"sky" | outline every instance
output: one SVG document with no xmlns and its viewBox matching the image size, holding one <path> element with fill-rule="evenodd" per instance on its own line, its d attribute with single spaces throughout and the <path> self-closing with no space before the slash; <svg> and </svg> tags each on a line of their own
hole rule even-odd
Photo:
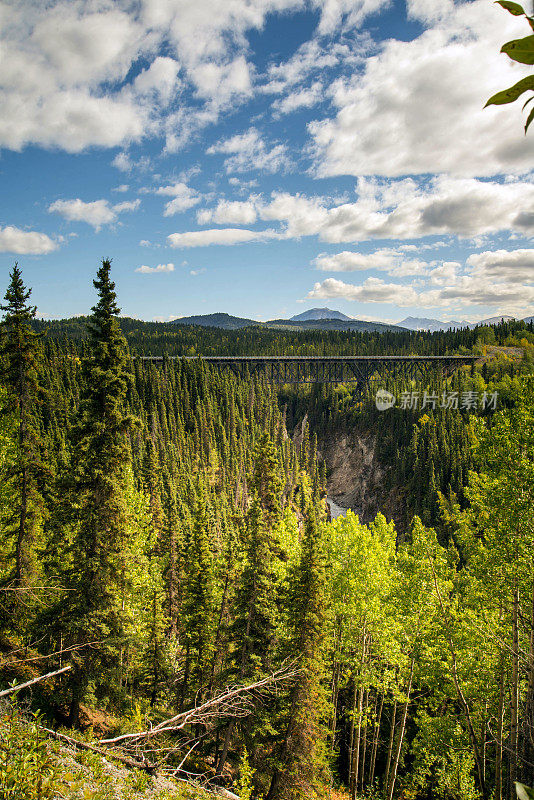
<svg viewBox="0 0 534 800">
<path fill-rule="evenodd" d="M 487 0 L 48 0 L 0 0 L 0 288 L 7 287 L 10 269 L 17 260 L 42 318 L 61 318 L 87 313 L 96 299 L 92 281 L 101 259 L 109 257 L 123 315 L 162 322 L 186 315 L 220 312 L 261 320 L 292 316 L 312 307 L 331 307 L 359 319 L 397 321 L 409 316 L 475 320 L 502 313 L 521 317 L 534 314 L 534 131 L 525 136 L 521 103 L 483 108 L 487 98 L 531 72 L 498 52 L 505 41 L 529 34 L 528 24 Z"/>
</svg>

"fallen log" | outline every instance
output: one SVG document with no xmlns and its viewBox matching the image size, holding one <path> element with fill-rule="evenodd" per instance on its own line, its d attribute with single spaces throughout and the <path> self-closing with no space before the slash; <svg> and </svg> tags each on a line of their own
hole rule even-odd
<svg viewBox="0 0 534 800">
<path fill-rule="evenodd" d="M 109 749 L 103 749 L 50 729 L 40 726 L 40 728 L 53 737 L 74 747 L 91 751 L 96 753 L 106 758 L 112 758 L 122 763 L 130 768 L 142 769 L 151 775 L 157 773 L 157 766 L 144 761 L 139 761 Z"/>
<path fill-rule="evenodd" d="M 264 689 L 280 680 L 287 680 L 296 676 L 298 672 L 293 663 L 273 673 L 265 678 L 252 684 L 230 687 L 224 692 L 200 705 L 178 714 L 144 731 L 124 734 L 108 739 L 100 739 L 98 743 L 110 746 L 122 742 L 148 738 L 163 733 L 181 730 L 188 724 L 195 724 L 206 722 L 216 716 L 244 716 L 243 706 L 237 707 L 233 704 L 242 701 L 244 696 Z M 246 714 L 251 713 L 247 709 Z"/>
</svg>

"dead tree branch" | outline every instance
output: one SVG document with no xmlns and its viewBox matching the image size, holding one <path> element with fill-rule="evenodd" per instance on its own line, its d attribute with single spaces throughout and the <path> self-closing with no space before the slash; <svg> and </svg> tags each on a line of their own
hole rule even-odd
<svg viewBox="0 0 534 800">
<path fill-rule="evenodd" d="M 250 713 L 249 699 L 247 696 L 263 690 L 282 680 L 288 680 L 299 674 L 293 662 L 263 679 L 251 684 L 231 687 L 227 688 L 224 692 L 200 705 L 194 707 L 163 721 L 157 725 L 145 731 L 125 734 L 109 739 L 101 739 L 99 744 L 112 745 L 122 742 L 148 738 L 163 733 L 171 732 L 183 729 L 186 725 L 204 723 L 215 717 L 232 716 L 244 716 Z"/>
<path fill-rule="evenodd" d="M 57 675 L 63 673 L 72 669 L 71 664 L 66 666 L 62 668 L 38 677 L 26 682 L 2 691 L 0 691 L 0 697 L 13 693 L 28 687 L 36 683 Z"/>
</svg>

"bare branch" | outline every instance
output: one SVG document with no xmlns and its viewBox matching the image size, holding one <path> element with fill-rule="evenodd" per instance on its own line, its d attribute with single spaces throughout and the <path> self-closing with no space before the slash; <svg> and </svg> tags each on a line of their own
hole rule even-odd
<svg viewBox="0 0 534 800">
<path fill-rule="evenodd" d="M 68 671 L 72 669 L 72 665 L 68 665 L 57 670 L 38 677 L 26 682 L 2 691 L 0 691 L 0 697 L 2 697 L 25 688 L 36 683 L 64 672 Z"/>
<path fill-rule="evenodd" d="M 102 643 L 102 641 L 95 641 L 93 642 L 89 642 L 79 645 L 74 645 L 54 652 L 49 654 L 10 661 L 7 661 L 0 663 L 0 668 L 4 668 L 15 664 L 26 663 L 39 660 L 43 660 L 70 652 L 76 651 L 85 647 L 91 647 Z M 11 652 L 17 652 L 16 650 Z"/>
<path fill-rule="evenodd" d="M 251 708 L 245 708 L 249 698 L 241 697 L 264 689 L 282 680 L 288 680 L 296 676 L 298 672 L 293 662 L 263 679 L 251 684 L 231 687 L 227 688 L 224 692 L 200 705 L 176 715 L 147 730 L 134 733 L 124 734 L 111 739 L 100 739 L 101 744 L 112 745 L 129 740 L 147 738 L 158 734 L 180 730 L 189 724 L 205 722 L 214 717 L 229 716 L 243 716 L 250 713 Z"/>
</svg>

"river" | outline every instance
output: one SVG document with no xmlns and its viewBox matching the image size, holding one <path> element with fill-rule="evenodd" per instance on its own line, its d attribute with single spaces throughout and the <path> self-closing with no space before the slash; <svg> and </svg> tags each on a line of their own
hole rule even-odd
<svg viewBox="0 0 534 800">
<path fill-rule="evenodd" d="M 326 497 L 327 501 L 329 505 L 330 509 L 331 518 L 334 519 L 340 516 L 345 516 L 348 509 L 342 507 L 338 505 L 329 497 Z"/>
</svg>

